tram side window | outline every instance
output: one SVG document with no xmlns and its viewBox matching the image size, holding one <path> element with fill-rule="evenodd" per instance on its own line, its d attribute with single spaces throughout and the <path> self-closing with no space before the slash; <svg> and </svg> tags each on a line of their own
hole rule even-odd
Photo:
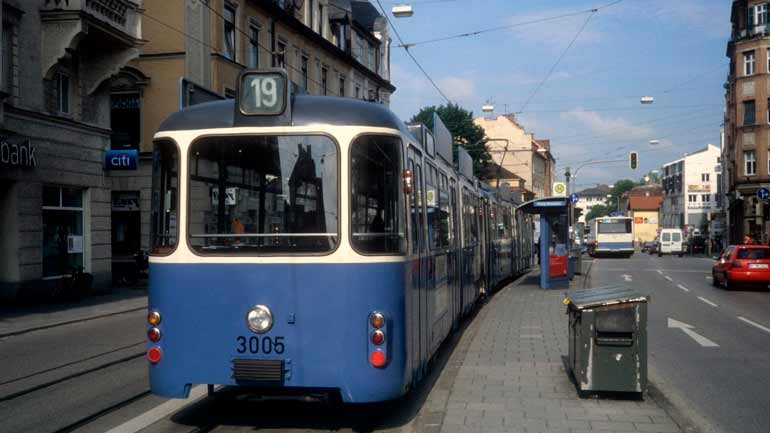
<svg viewBox="0 0 770 433">
<path fill-rule="evenodd" d="M 441 246 L 440 235 L 440 220 L 439 215 L 440 211 L 439 194 L 437 190 L 437 169 L 427 164 L 425 173 L 427 213 L 428 241 L 431 250 L 437 249 Z"/>
<path fill-rule="evenodd" d="M 439 219 L 438 230 L 439 228 L 439 247 L 448 247 L 451 242 L 451 212 L 449 198 L 448 179 L 442 172 L 438 178 L 440 186 L 439 191 L 439 206 L 437 210 Z"/>
<path fill-rule="evenodd" d="M 424 252 L 425 250 L 425 246 L 423 224 L 423 209 L 424 201 L 422 177 L 422 170 L 420 165 L 413 165 L 414 185 L 414 191 L 411 195 L 411 204 L 412 208 L 411 217 L 414 245 L 415 251 Z"/>
<path fill-rule="evenodd" d="M 151 218 L 151 253 L 160 255 L 169 254 L 174 250 L 177 244 L 178 232 L 178 207 L 177 196 L 179 180 L 178 176 L 179 156 L 176 144 L 170 140 L 165 139 L 154 141 L 152 173 Z"/>
<path fill-rule="evenodd" d="M 252 136 L 214 136 L 200 139 L 191 144 L 189 161 L 188 226 L 190 246 L 197 252 L 204 254 L 238 254 L 321 253 L 332 251 L 338 244 L 338 153 L 336 144 L 326 136 L 302 135 L 290 136 L 256 135 Z"/>
<path fill-rule="evenodd" d="M 396 254 L 405 252 L 404 224 L 399 209 L 403 209 L 403 196 L 400 189 L 401 145 L 400 139 L 389 136 L 366 135 L 358 138 L 351 144 L 351 236 L 353 249 L 365 254 Z"/>
<path fill-rule="evenodd" d="M 511 237 L 511 211 L 509 207 L 507 206 L 506 205 L 503 209 L 503 214 L 504 222 L 503 220 L 504 228 L 504 238 L 506 239 L 510 239 Z"/>
<path fill-rule="evenodd" d="M 478 243 L 478 215 L 477 217 L 478 202 L 475 196 L 470 195 L 466 189 L 466 198 L 464 199 L 465 215 L 466 222 L 465 227 L 466 232 L 465 241 L 465 246 L 472 245 Z"/>
</svg>

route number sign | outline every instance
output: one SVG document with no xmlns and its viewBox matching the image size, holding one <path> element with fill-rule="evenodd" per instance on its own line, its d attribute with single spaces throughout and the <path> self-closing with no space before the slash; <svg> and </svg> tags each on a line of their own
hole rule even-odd
<svg viewBox="0 0 770 433">
<path fill-rule="evenodd" d="M 239 99 L 239 104 L 241 112 L 246 115 L 262 115 L 266 116 L 282 114 L 286 107 L 286 102 L 288 95 L 288 81 L 284 73 L 269 71 L 271 72 L 250 72 L 243 75 L 241 83 Z"/>
</svg>

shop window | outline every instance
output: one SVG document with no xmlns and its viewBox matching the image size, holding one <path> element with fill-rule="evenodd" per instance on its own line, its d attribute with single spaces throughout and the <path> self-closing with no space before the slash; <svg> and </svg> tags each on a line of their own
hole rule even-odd
<svg viewBox="0 0 770 433">
<path fill-rule="evenodd" d="M 111 95 L 111 106 L 110 119 L 112 132 L 111 139 L 111 145 L 112 149 L 133 149 L 138 150 L 141 138 L 141 127 L 140 96 L 138 92 L 132 92 L 130 93 L 116 93 Z"/>
<path fill-rule="evenodd" d="M 44 186 L 43 191 L 43 204 L 42 208 L 43 220 L 43 277 L 53 277 L 71 274 L 74 270 L 83 266 L 83 257 L 85 245 L 83 231 L 83 190 L 63 187 Z"/>
</svg>

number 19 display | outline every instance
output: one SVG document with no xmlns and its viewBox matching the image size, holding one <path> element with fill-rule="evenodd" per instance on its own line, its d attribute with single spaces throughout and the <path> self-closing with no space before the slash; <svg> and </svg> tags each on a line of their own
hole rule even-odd
<svg viewBox="0 0 770 433">
<path fill-rule="evenodd" d="M 283 74 L 275 72 L 269 73 L 261 73 L 245 74 L 242 79 L 240 91 L 240 98 L 239 102 L 242 113 L 248 115 L 279 115 L 285 110 L 287 93 L 287 81 Z"/>
</svg>

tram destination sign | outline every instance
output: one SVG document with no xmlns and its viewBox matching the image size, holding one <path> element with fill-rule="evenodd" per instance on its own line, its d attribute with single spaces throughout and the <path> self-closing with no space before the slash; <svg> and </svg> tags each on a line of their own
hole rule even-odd
<svg viewBox="0 0 770 433">
<path fill-rule="evenodd" d="M 242 74 L 240 83 L 239 98 L 238 102 L 241 113 L 248 116 L 273 116 L 282 114 L 287 109 L 287 100 L 289 96 L 288 81 L 285 71 L 276 70 L 268 70 L 264 71 L 249 71 Z"/>
<path fill-rule="evenodd" d="M 19 142 L 12 141 L 6 138 L 0 138 L 0 165 L 5 166 L 17 167 L 30 169 L 36 167 L 35 149 L 27 138 Z"/>
</svg>

